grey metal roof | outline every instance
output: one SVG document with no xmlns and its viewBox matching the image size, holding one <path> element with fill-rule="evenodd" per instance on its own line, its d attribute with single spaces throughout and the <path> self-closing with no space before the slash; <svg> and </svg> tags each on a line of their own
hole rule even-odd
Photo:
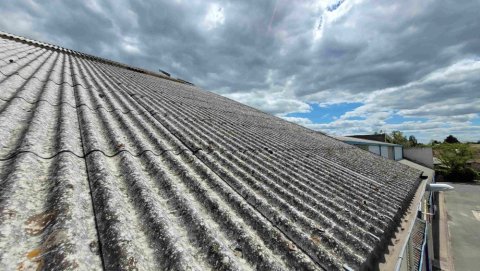
<svg viewBox="0 0 480 271">
<path fill-rule="evenodd" d="M 368 268 L 383 251 L 418 185 L 419 172 L 398 163 L 383 159 L 331 138 L 188 84 L 153 73 L 55 46 L 1 33 L 0 46 L 0 269 L 73 269 L 145 270 L 164 269 L 187 270 L 219 269 L 302 270 Z"/>
</svg>

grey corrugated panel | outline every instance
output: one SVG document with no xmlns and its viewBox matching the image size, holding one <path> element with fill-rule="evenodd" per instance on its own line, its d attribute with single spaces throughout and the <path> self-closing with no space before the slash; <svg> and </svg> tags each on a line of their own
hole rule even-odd
<svg viewBox="0 0 480 271">
<path fill-rule="evenodd" d="M 278 144 L 273 145 L 276 147 L 277 147 L 280 145 Z M 168 112 L 166 111 L 163 113 L 168 115 Z M 221 123 L 221 124 L 223 127 L 225 123 Z M 199 120 L 193 119 L 193 121 L 197 121 Z M 196 116 L 198 116 L 198 111 L 195 113 L 197 113 Z M 168 103 L 165 103 L 165 105 L 168 105 Z M 287 135 L 287 139 L 289 138 Z M 214 118 L 217 119 L 218 121 L 218 118 Z M 234 132 L 236 130 L 235 128 Z M 275 136 L 275 134 L 272 135 Z M 257 131 L 258 133 L 258 128 Z M 339 145 L 341 144 L 336 144 Z M 212 119 L 214 119 L 213 117 Z M 334 147 L 336 147 L 335 145 Z M 310 148 L 312 148 L 311 146 Z M 237 123 L 238 125 L 238 122 Z"/>
<path fill-rule="evenodd" d="M 31 155 L 52 163 L 66 154 L 87 165 L 83 174 L 88 176 L 87 184 L 91 190 L 93 206 L 104 266 L 108 269 L 126 269 L 136 267 L 140 269 L 314 269 L 318 268 L 339 269 L 345 264 L 356 268 L 368 266 L 389 239 L 398 218 L 417 184 L 419 173 L 358 150 L 349 145 L 192 86 L 162 79 L 92 59 L 50 50 L 8 40 L 0 44 L 4 57 L 18 56 L 12 63 L 4 58 L 0 65 L 0 116 L 4 130 L 0 134 L 2 145 L 0 160 L 7 164 L 24 155 Z M 72 259 L 83 260 L 81 251 L 72 250 Z M 23 247 L 39 246 L 28 241 Z M 21 178 L 11 182 L 22 186 Z M 17 253 L 13 259 L 24 261 Z"/>
<path fill-rule="evenodd" d="M 21 152 L 33 152 L 38 156 L 44 158 L 50 158 L 61 152 L 68 151 L 80 157 L 83 155 L 79 133 L 76 110 L 67 104 L 62 104 L 59 106 L 53 106 L 46 102 L 42 101 L 31 104 L 22 99 L 13 99 L 8 102 L 0 100 L 0 135 L 1 139 L 0 146 L 0 160 L 4 160 L 12 157 Z"/>
<path fill-rule="evenodd" d="M 174 106 L 178 106 L 183 108 L 192 107 L 199 107 L 194 105 L 183 102 L 176 101 Z M 274 124 L 279 121 L 279 119 L 265 114 L 263 114 L 265 117 L 263 122 L 273 122 Z M 226 113 L 230 113 L 223 110 L 217 113 L 215 112 L 215 108 L 203 108 L 206 109 L 208 113 L 209 112 L 213 112 L 216 116 L 222 116 Z M 300 131 L 304 131 L 305 129 L 298 126 L 293 126 L 293 125 L 284 121 L 279 122 L 289 128 L 293 127 Z M 152 102 L 156 99 L 157 99 L 161 98 L 157 95 L 159 91 L 155 91 L 152 95 L 144 99 L 149 99 L 151 103 Z M 330 147 L 338 141 L 336 141 L 332 139 L 326 138 L 327 139 L 323 139 L 328 142 Z M 172 92 L 173 91 L 169 91 L 164 93 L 167 94 L 175 95 L 176 91 Z M 237 114 L 242 115 L 246 112 L 239 111 L 241 112 L 237 112 Z M 346 146 L 343 144 L 335 144 L 338 145 L 333 147 L 342 146 Z M 308 148 L 312 148 L 312 146 L 308 144 Z M 257 122 L 259 121 L 258 116 L 254 116 L 257 118 Z M 144 95 L 140 95 L 140 97 L 147 97 Z M 243 106 L 243 108 L 249 109 L 248 108 L 248 107 Z M 168 115 L 168 111 L 163 113 Z M 166 99 L 166 102 L 171 101 L 168 99 Z M 276 125 L 277 130 L 279 127 L 279 125 Z M 162 101 L 165 100 L 162 97 Z M 272 125 L 272 128 L 276 126 Z M 286 139 L 290 138 L 292 137 L 286 137 L 288 138 Z M 137 96 L 134 97 L 137 98 Z"/>
<path fill-rule="evenodd" d="M 98 242 L 84 160 L 69 153 L 62 153 L 51 159 L 43 159 L 32 153 L 22 153 L 9 160 L 0 161 L 0 270 L 33 270 L 70 269 L 77 268 L 85 270 L 101 270 L 101 261 L 98 249 Z"/>
<path fill-rule="evenodd" d="M 186 113 L 186 111 L 175 114 L 172 110 L 172 108 L 168 109 L 170 110 L 165 110 L 163 114 L 167 114 L 167 116 L 163 115 L 165 117 L 158 121 L 160 121 L 160 122 L 164 121 L 166 123 L 163 123 L 168 129 L 173 130 L 177 127 L 185 128 L 187 129 L 183 131 L 183 135 L 185 132 L 187 135 L 181 138 L 185 138 L 185 142 L 187 146 L 189 146 L 193 149 L 197 148 L 200 146 L 204 147 L 202 143 L 206 143 L 206 140 L 199 139 L 199 141 L 197 142 L 190 142 L 189 144 L 190 139 L 194 138 L 196 134 L 201 135 L 205 135 L 205 131 L 196 132 L 194 127 L 185 127 L 186 123 L 178 124 L 173 124 L 171 125 L 167 123 L 169 118 L 167 117 L 169 116 L 167 112 L 171 113 L 172 117 L 172 121 L 175 121 L 177 118 L 180 122 L 182 120 Z M 182 134 L 181 130 L 180 132 L 176 132 L 174 133 L 178 135 L 182 135 Z M 148 99 L 148 98 L 145 100 L 154 101 L 154 99 Z M 192 131 L 194 134 L 190 133 L 189 135 L 188 130 Z M 218 142 L 218 140 L 214 140 L 214 142 Z M 188 107 L 181 107 L 184 108 L 190 108 Z M 162 117 L 162 114 L 158 115 Z M 200 125 L 200 127 L 205 127 L 201 125 Z M 181 117 L 176 117 L 178 116 L 183 116 Z M 395 209 L 394 206 L 393 209 Z"/>
<path fill-rule="evenodd" d="M 185 152 L 179 155 L 167 152 L 158 157 L 150 152 L 134 157 L 125 151 L 116 156 L 109 158 L 97 153 L 87 156 L 90 178 L 93 184 L 93 196 L 100 215 L 99 224 L 100 237 L 106 252 L 104 254 L 107 267 L 116 269 L 134 262 L 140 269 L 156 262 L 153 258 L 140 260 L 138 253 L 145 253 L 145 257 L 158 257 L 159 268 L 188 269 L 188 266 L 203 269 L 220 269 L 224 268 L 243 269 L 253 265 L 266 268 L 281 266 L 292 268 L 296 265 L 313 268 L 307 257 L 296 254 L 289 257 L 297 260 L 284 263 L 282 257 L 288 248 L 288 242 L 275 239 L 280 235 L 274 230 L 267 235 L 261 233 L 269 228 L 268 222 L 256 215 L 254 210 L 240 201 L 233 190 L 195 159 L 192 155 Z M 134 236 L 127 236 L 134 232 L 145 237 L 143 242 Z M 131 205 L 137 205 L 136 212 L 127 212 Z M 285 251 L 275 257 L 275 250 Z M 113 220 L 109 224 L 107 217 Z M 120 238 L 125 242 L 117 242 Z"/>
<path fill-rule="evenodd" d="M 55 60 L 46 65 L 48 72 L 37 72 L 29 75 L 25 73 L 21 76 L 16 72 L 7 73 L 7 75 L 0 76 L 0 86 L 2 90 L 0 96 L 0 133 L 1 139 L 0 159 L 6 159 L 20 152 L 32 152 L 43 158 L 50 158 L 63 151 L 69 151 L 78 156 L 82 156 L 81 144 L 79 134 L 74 98 L 71 92 L 62 84 L 57 84 L 52 80 L 62 81 L 55 71 L 58 73 L 61 58 L 57 55 Z M 23 66 L 17 66 L 20 71 Z M 40 70 L 41 66 L 34 68 Z M 15 66 L 12 62 L 10 66 Z"/>
<path fill-rule="evenodd" d="M 135 150 L 131 150 L 134 148 L 130 148 L 131 144 L 128 142 L 137 142 L 139 146 L 143 142 L 141 139 L 142 133 L 133 133 L 128 136 L 123 137 L 124 138 L 129 140 L 122 141 L 126 143 L 114 142 L 110 145 L 117 145 L 122 144 L 124 149 L 130 150 L 131 153 L 135 153 Z M 103 121 L 106 125 L 110 125 L 104 129 L 91 129 L 88 124 L 82 125 L 82 127 L 86 127 L 89 131 L 103 131 L 108 129 L 112 135 L 111 137 L 118 138 L 122 138 L 121 135 L 116 135 L 112 134 L 116 131 L 121 131 L 114 126 L 116 121 L 114 119 L 109 121 Z M 100 137 L 94 136 L 88 136 L 86 142 L 85 140 L 85 145 L 95 144 L 96 139 Z M 165 137 L 171 137 L 170 141 L 174 141 L 174 137 L 167 135 L 168 131 L 164 132 L 158 132 L 155 134 L 164 134 Z M 132 129 L 133 125 L 125 125 L 125 128 L 131 127 L 129 128 Z M 118 115 L 119 119 L 123 119 L 124 115 Z M 162 147 L 162 149 L 168 149 L 168 147 Z M 162 126 L 156 128 L 158 129 L 162 127 Z M 91 139 L 91 144 L 89 139 Z M 178 144 L 183 144 L 179 142 Z M 102 114 L 99 115 L 102 116 Z M 156 122 L 152 121 L 154 123 Z M 154 133 L 149 133 L 152 134 Z"/>
<path fill-rule="evenodd" d="M 190 139 L 194 137 L 194 135 L 187 132 L 187 136 L 181 137 L 185 138 L 185 142 L 187 146 L 190 146 L 190 148 L 195 149 L 205 144 L 201 144 L 206 142 L 204 139 L 202 143 L 202 141 L 200 138 L 198 142 L 188 142 Z M 171 109 L 164 111 L 171 113 L 172 119 L 176 120 L 174 119 L 182 120 L 185 115 L 185 112 L 177 113 L 178 114 L 173 113 Z M 169 125 L 168 123 L 163 123 L 168 129 L 173 130 L 177 127 L 184 127 L 186 123 Z M 206 131 L 202 131 L 193 133 L 200 135 L 204 135 Z M 158 120 L 161 122 L 166 120 L 164 119 L 168 119 L 168 114 L 167 116 L 161 120 Z M 174 133 L 180 136 L 181 136 L 183 132 L 176 132 Z M 186 129 L 194 131 L 190 127 Z M 154 101 L 154 99 L 148 99 L 146 100 Z M 176 117 L 178 116 L 183 116 L 181 117 Z M 395 209 L 395 207 L 392 208 Z M 184 107 L 187 108 L 189 107 Z"/>
<path fill-rule="evenodd" d="M 15 42 L 10 44 L 1 44 L 0 47 L 0 54 L 1 62 L 9 63 L 13 62 L 17 62 L 17 63 L 30 55 L 42 50 L 40 48 L 30 47 L 32 46 L 25 45 L 22 47 L 15 46 Z M 10 48 L 14 48 L 13 50 Z"/>
<path fill-rule="evenodd" d="M 82 96 L 86 90 L 80 85 L 74 84 L 74 90 L 76 101 L 72 102 L 76 106 L 70 107 L 77 110 L 82 126 L 83 133 L 85 140 L 85 146 L 93 146 L 93 148 L 87 150 L 89 154 L 87 158 L 88 164 L 91 164 L 89 174 L 92 174 L 94 198 L 95 205 L 98 209 L 99 219 L 99 230 L 103 227 L 108 227 L 105 231 L 101 231 L 101 238 L 104 248 L 104 254 L 106 266 L 110 268 L 136 266 L 149 269 L 157 267 L 156 262 L 152 257 L 153 251 L 149 254 L 147 249 L 143 247 L 147 240 L 146 233 L 141 234 L 141 222 L 138 220 L 127 219 L 131 214 L 135 213 L 134 207 L 127 208 L 129 203 L 121 200 L 126 196 L 122 194 L 111 195 L 104 198 L 97 198 L 97 194 L 108 193 L 115 191 L 119 192 L 118 188 L 123 183 L 117 183 L 109 189 L 104 187 L 109 181 L 118 178 L 116 174 L 109 174 L 114 167 L 111 162 L 105 161 L 104 153 L 113 155 L 123 150 L 115 150 L 116 143 L 110 141 L 123 137 L 119 128 L 120 124 L 125 124 L 134 115 L 115 112 L 110 112 L 106 111 L 102 108 L 97 108 L 96 112 L 88 108 L 77 105 L 83 103 L 82 97 L 87 97 L 92 98 L 92 96 L 87 94 Z M 262 258 L 263 260 L 257 259 L 253 264 L 260 264 L 264 261 L 266 266 L 273 267 L 277 264 L 278 259 L 286 255 L 285 251 L 278 256 L 258 255 L 259 244 L 255 244 L 256 237 L 250 237 L 251 241 L 243 247 L 227 247 L 234 252 L 215 252 L 217 256 L 212 263 L 218 267 L 218 260 L 228 256 L 241 254 L 251 259 Z M 312 263 L 308 264 L 309 260 L 303 255 L 295 255 L 291 256 L 296 262 L 290 267 L 299 266 L 315 268 Z M 132 147 L 137 147 L 142 151 L 142 143 L 144 138 L 135 138 L 135 137 L 144 135 L 140 132 L 129 135 L 133 142 L 126 147 L 131 146 L 130 151 L 135 152 Z M 225 243 L 213 239 L 203 248 L 204 258 L 208 258 L 209 250 L 217 248 Z M 186 256 L 185 264 L 189 264 L 196 265 L 201 263 L 201 259 L 191 260 L 192 255 L 197 253 L 185 252 L 181 252 Z M 159 259 L 158 263 L 168 264 L 182 268 L 182 264 L 175 258 L 171 260 Z M 17 102 L 22 102 L 29 105 L 42 104 L 42 102 L 28 103 L 21 96 L 8 100 L 8 105 Z M 63 103 L 54 103 L 50 100 L 51 103 L 45 103 L 49 108 L 58 109 L 60 105 L 68 106 L 71 104 Z M 30 111 L 34 113 L 43 114 L 47 122 L 53 119 L 36 108 Z M 106 223 L 112 217 L 121 217 L 118 219 L 124 219 L 113 225 Z M 189 242 L 185 241 L 178 245 L 178 250 L 183 251 Z M 181 225 L 170 225 L 166 230 L 175 231 Z M 102 185 L 95 186 L 97 176 L 102 176 Z M 46 146 L 55 145 L 52 143 L 38 143 L 34 146 Z M 142 119 L 136 119 L 139 124 L 142 128 L 146 125 Z M 130 122 L 128 128 L 122 127 L 124 131 L 129 129 L 132 130 L 133 124 Z M 198 236 L 199 242 L 204 242 L 205 236 Z M 99 139 L 103 139 L 102 144 L 93 144 Z M 289 248 L 290 243 L 285 242 L 284 250 Z M 171 243 L 169 250 L 174 250 L 177 248 Z M 156 136 L 161 135 L 160 131 L 154 131 Z M 89 122 L 95 122 L 99 125 L 90 125 Z M 113 147 L 114 151 L 109 152 L 109 147 Z M 270 238 L 270 246 L 275 243 Z M 202 219 L 198 218 L 198 223 L 202 223 Z M 219 263 L 229 265 L 228 261 L 224 263 Z M 210 231 L 210 236 L 213 236 L 212 231 Z M 49 82 L 49 80 L 43 80 L 43 82 Z M 262 223 L 268 225 L 268 221 Z M 155 144 L 161 145 L 159 141 Z M 139 143 L 140 147 L 134 144 Z M 137 156 L 143 153 L 136 153 Z M 128 186 L 127 182 L 123 187 Z M 126 225 L 133 225 L 130 228 Z M 158 239 L 158 236 L 151 237 Z M 113 206 L 109 209 L 111 203 Z M 128 131 L 131 133 L 136 131 Z M 102 217 L 105 213 L 106 217 Z M 73 122 L 76 119 L 72 118 Z M 163 219 L 164 223 L 167 220 Z M 46 88 L 39 88 L 44 90 Z M 23 123 L 19 122 L 17 125 Z M 122 155 L 128 153 L 124 152 Z M 37 150 L 31 150 L 32 152 Z M 104 98 L 109 99 L 109 97 Z"/>
<path fill-rule="evenodd" d="M 135 67 L 130 66 L 114 61 L 91 55 L 87 54 L 64 48 L 59 46 L 41 42 L 34 40 L 29 39 L 11 34 L 0 31 L 0 36 L 4 39 L 8 39 L 21 42 L 26 43 L 30 45 L 37 46 L 48 49 L 57 51 L 71 55 L 81 58 L 92 60 L 99 62 L 105 63 L 128 70 L 164 79 L 187 84 L 188 85 L 193 85 L 188 82 L 181 79 L 177 79 L 166 76 L 166 75 Z"/>
</svg>

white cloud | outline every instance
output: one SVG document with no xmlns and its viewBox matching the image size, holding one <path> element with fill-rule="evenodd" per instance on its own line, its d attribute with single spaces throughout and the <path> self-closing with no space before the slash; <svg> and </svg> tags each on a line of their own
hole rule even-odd
<svg viewBox="0 0 480 271">
<path fill-rule="evenodd" d="M 289 112 L 309 112 L 311 103 L 326 106 L 337 103 L 360 102 L 365 104 L 327 124 L 319 124 L 299 119 L 291 119 L 311 128 L 344 134 L 373 131 L 377 129 L 407 129 L 424 137 L 440 137 L 449 132 L 457 132 L 471 138 L 478 134 L 480 51 L 480 38 L 478 34 L 478 1 L 448 2 L 408 0 L 404 1 L 343 0 L 321 1 L 287 1 L 283 0 L 222 2 L 209 0 L 203 1 L 76 1 L 72 2 L 52 1 L 2 1 L 0 5 L 0 28 L 10 32 L 56 43 L 63 46 L 153 70 L 162 69 L 205 88 L 285 118 Z M 388 124 L 394 116 L 404 117 L 399 124 Z M 63 10 L 53 15 L 51 10 Z"/>
<path fill-rule="evenodd" d="M 225 23 L 225 16 L 223 8 L 218 5 L 219 4 L 213 3 L 211 4 L 210 4 L 206 15 L 203 23 L 205 26 L 207 30 L 211 30 Z"/>
<path fill-rule="evenodd" d="M 306 127 L 308 127 L 314 124 L 310 119 L 301 117 L 292 117 L 282 116 L 282 118 L 286 120 L 297 124 L 302 125 Z"/>
<path fill-rule="evenodd" d="M 127 37 L 123 37 L 122 46 L 122 47 L 126 53 L 131 54 L 137 54 L 141 53 L 140 45 L 138 39 L 133 37 L 125 36 Z"/>
<path fill-rule="evenodd" d="M 480 95 L 472 96 L 472 93 L 479 87 L 480 60 L 464 59 L 449 66 L 436 70 L 420 79 L 401 86 L 374 91 L 362 100 L 363 105 L 343 114 L 340 118 L 328 124 L 318 124 L 305 122 L 301 124 L 314 129 L 325 130 L 330 133 L 337 134 L 371 133 L 378 130 L 388 131 L 399 130 L 415 134 L 425 141 L 429 141 L 430 137 L 441 137 L 441 133 L 448 134 L 466 129 L 470 131 L 475 131 L 479 133 L 461 133 L 464 139 L 476 141 L 480 131 L 480 127 L 471 122 L 479 117 L 480 107 Z M 407 120 L 399 124 L 389 124 L 387 120 L 395 115 L 407 117 Z M 408 121 L 408 117 L 425 118 L 427 121 Z M 365 118 L 360 120 L 354 118 Z"/>
<path fill-rule="evenodd" d="M 295 77 L 288 78 L 282 86 L 276 83 L 277 72 L 273 70 L 269 70 L 265 82 L 268 86 L 268 92 L 261 90 L 254 90 L 247 92 L 235 92 L 224 95 L 230 98 L 272 114 L 279 116 L 283 116 L 293 112 L 311 112 L 311 106 L 307 103 L 296 98 L 292 92 L 291 86 L 295 83 Z"/>
</svg>

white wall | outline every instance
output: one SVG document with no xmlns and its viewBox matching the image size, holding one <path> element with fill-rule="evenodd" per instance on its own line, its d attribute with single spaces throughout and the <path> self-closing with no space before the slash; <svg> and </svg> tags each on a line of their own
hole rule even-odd
<svg viewBox="0 0 480 271">
<path fill-rule="evenodd" d="M 380 155 L 380 146 L 376 145 L 369 145 L 368 148 L 369 151 L 375 154 Z"/>
<path fill-rule="evenodd" d="M 432 148 L 405 148 L 403 152 L 403 156 L 407 159 L 430 168 L 433 168 L 433 155 Z"/>
<path fill-rule="evenodd" d="M 382 157 L 388 158 L 388 146 L 381 146 L 381 156 L 384 156 Z"/>
<path fill-rule="evenodd" d="M 398 146 L 394 147 L 395 153 L 395 160 L 398 160 L 396 161 L 403 159 L 402 151 L 402 147 L 400 146 L 396 147 Z"/>
</svg>

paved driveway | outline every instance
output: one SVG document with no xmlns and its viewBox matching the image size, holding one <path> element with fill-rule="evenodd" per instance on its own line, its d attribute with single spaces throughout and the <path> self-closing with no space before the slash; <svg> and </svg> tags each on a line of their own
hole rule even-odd
<svg viewBox="0 0 480 271">
<path fill-rule="evenodd" d="M 455 190 L 444 192 L 445 201 L 448 214 L 448 225 L 453 253 L 454 268 L 458 271 L 469 270 L 480 270 L 480 184 L 468 184 L 448 183 L 456 188 Z"/>
</svg>

